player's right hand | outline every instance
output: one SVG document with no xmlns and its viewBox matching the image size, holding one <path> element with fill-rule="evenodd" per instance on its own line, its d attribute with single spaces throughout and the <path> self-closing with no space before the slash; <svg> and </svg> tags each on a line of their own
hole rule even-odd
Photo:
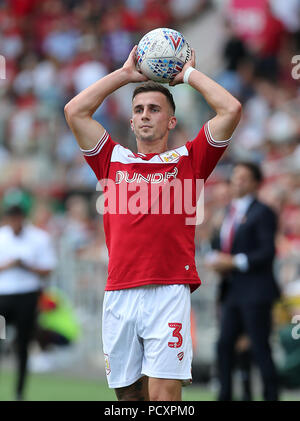
<svg viewBox="0 0 300 421">
<path fill-rule="evenodd" d="M 136 55 L 137 45 L 135 45 L 131 51 L 127 59 L 122 68 L 125 72 L 126 71 L 129 78 L 129 82 L 135 83 L 139 82 L 143 82 L 149 80 L 149 78 L 142 74 L 136 67 Z"/>
</svg>

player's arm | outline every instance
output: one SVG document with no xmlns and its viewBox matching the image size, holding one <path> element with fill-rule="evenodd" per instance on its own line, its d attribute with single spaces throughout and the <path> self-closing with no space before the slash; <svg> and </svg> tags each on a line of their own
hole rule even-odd
<svg viewBox="0 0 300 421">
<path fill-rule="evenodd" d="M 103 135 L 105 130 L 92 116 L 105 99 L 109 95 L 119 88 L 129 83 L 146 81 L 148 79 L 138 71 L 135 66 L 135 59 L 136 45 L 131 52 L 123 67 L 109 74 L 96 82 L 81 92 L 70 101 L 66 105 L 64 109 L 66 120 L 69 126 L 77 140 L 80 147 L 85 150 L 92 149 Z"/>
<path fill-rule="evenodd" d="M 188 82 L 192 87 L 202 94 L 207 102 L 216 113 L 216 116 L 210 120 L 209 127 L 212 138 L 217 141 L 229 139 L 232 135 L 240 119 L 241 115 L 242 107 L 239 101 L 234 97 L 225 89 L 213 80 L 198 70 L 194 69 L 189 75 Z M 195 66 L 195 53 L 193 49 L 191 60 L 187 62 L 180 73 L 178 74 L 170 85 L 173 86 L 184 82 L 184 76 L 186 71 L 190 68 Z"/>
</svg>

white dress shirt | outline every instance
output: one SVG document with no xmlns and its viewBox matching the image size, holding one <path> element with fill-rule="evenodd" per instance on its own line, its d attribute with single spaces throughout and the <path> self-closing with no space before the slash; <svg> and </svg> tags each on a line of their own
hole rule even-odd
<svg viewBox="0 0 300 421">
<path fill-rule="evenodd" d="M 245 216 L 247 212 L 249 207 L 254 199 L 254 195 L 249 194 L 241 198 L 237 198 L 232 200 L 232 204 L 236 210 L 235 213 L 234 218 L 235 232 Z M 234 256 L 234 262 L 237 268 L 241 271 L 246 272 L 249 267 L 247 255 L 243 253 L 239 253 Z M 224 221 L 221 228 L 220 235 L 221 243 L 222 245 L 229 234 L 230 226 L 230 222 L 229 218 L 225 217 Z"/>
<path fill-rule="evenodd" d="M 0 228 L 0 267 L 14 260 L 19 259 L 27 265 L 40 270 L 50 270 L 54 269 L 56 262 L 56 256 L 48 233 L 30 224 L 24 226 L 20 233 L 17 236 L 9 225 L 4 226 Z M 40 289 L 41 285 L 41 280 L 40 276 L 33 272 L 20 267 L 14 267 L 0 271 L 0 294 L 16 294 L 36 291 Z"/>
</svg>

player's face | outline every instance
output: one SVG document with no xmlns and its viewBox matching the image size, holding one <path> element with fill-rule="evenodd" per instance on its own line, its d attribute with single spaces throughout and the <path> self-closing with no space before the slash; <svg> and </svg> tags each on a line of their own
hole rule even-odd
<svg viewBox="0 0 300 421">
<path fill-rule="evenodd" d="M 241 165 L 237 165 L 234 169 L 232 174 L 231 181 L 231 186 L 234 197 L 242 197 L 248 194 L 254 194 L 258 187 L 258 182 L 254 178 L 252 172 L 246 167 Z"/>
<path fill-rule="evenodd" d="M 132 113 L 131 126 L 138 140 L 145 141 L 151 141 L 163 139 L 167 136 L 169 130 L 173 129 L 176 124 L 176 119 L 174 115 L 172 115 L 172 110 L 165 96 L 161 92 L 151 91 L 149 92 L 141 93 L 135 96 L 132 105 Z"/>
</svg>

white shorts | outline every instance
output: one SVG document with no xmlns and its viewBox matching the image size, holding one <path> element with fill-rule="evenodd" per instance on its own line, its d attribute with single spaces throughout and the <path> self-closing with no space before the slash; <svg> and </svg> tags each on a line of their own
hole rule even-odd
<svg viewBox="0 0 300 421">
<path fill-rule="evenodd" d="M 170 285 L 155 285 L 105 292 L 103 307 L 102 332 L 103 347 L 107 379 L 110 388 L 118 388 L 128 386 L 132 384 L 144 375 L 156 378 L 187 380 L 191 379 L 192 346 L 190 320 L 191 301 L 189 285 L 177 284 Z"/>
</svg>

